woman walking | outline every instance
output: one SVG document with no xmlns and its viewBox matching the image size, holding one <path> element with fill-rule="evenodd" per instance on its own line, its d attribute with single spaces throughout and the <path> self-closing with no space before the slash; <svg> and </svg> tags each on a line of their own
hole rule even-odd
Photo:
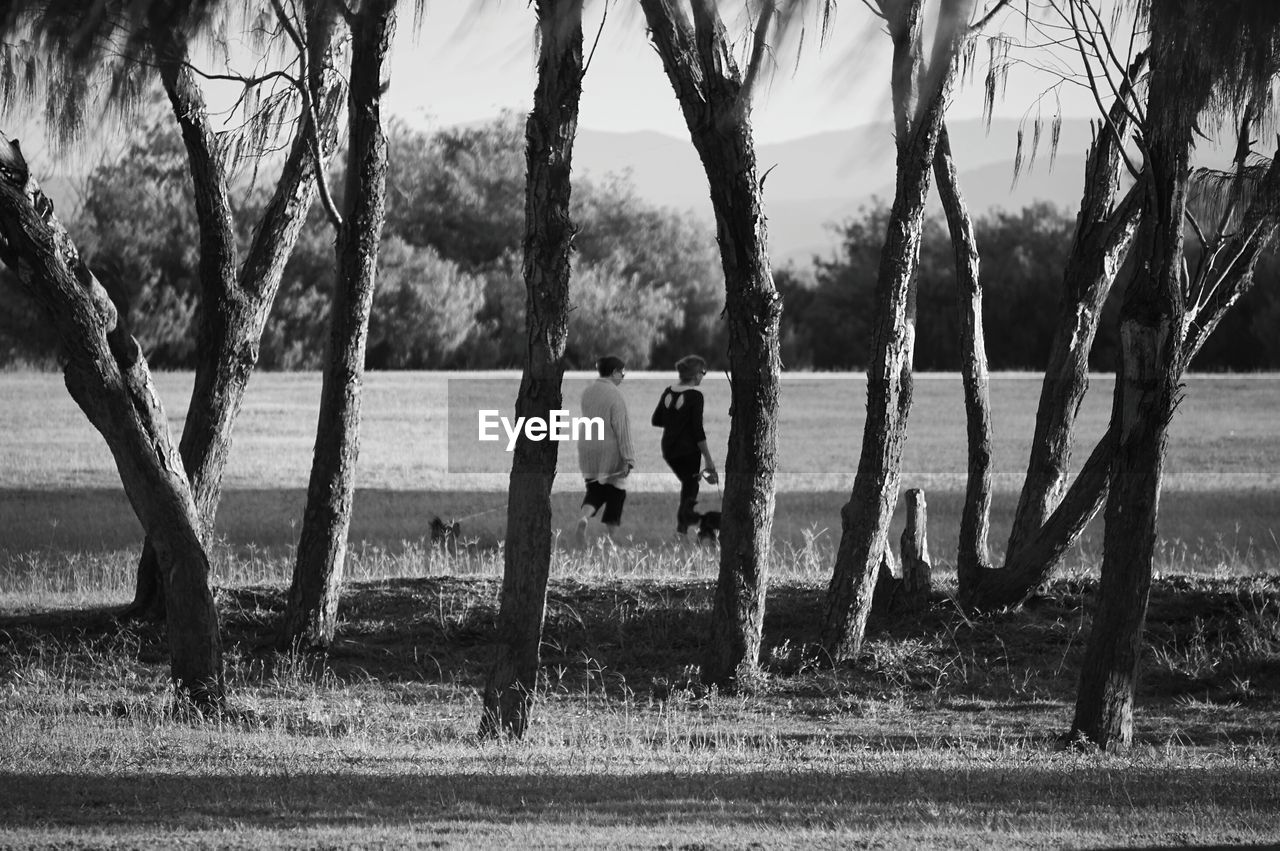
<svg viewBox="0 0 1280 851">
<path fill-rule="evenodd" d="M 668 387 L 662 394 L 652 417 L 652 425 L 663 429 L 661 445 L 663 457 L 681 482 L 680 500 L 677 512 L 677 535 L 683 538 L 690 526 L 698 523 L 700 516 L 695 509 L 705 460 L 705 478 L 710 483 L 718 483 L 718 477 L 714 461 L 708 449 L 703 424 L 704 398 L 698 388 L 707 371 L 705 359 L 691 354 L 676 363 L 680 383 Z"/>
</svg>

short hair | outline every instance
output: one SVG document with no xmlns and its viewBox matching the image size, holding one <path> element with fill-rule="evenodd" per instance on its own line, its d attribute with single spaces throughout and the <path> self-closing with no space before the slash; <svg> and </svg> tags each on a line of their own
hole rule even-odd
<svg viewBox="0 0 1280 851">
<path fill-rule="evenodd" d="M 707 364 L 704 358 L 697 355 L 690 355 L 683 358 L 676 363 L 676 368 L 681 380 L 689 380 L 706 371 Z"/>
<path fill-rule="evenodd" d="M 625 362 L 619 357 L 612 355 L 607 355 L 597 360 L 596 365 L 600 377 L 607 377 L 611 375 L 616 371 L 620 369 L 625 369 Z"/>
</svg>

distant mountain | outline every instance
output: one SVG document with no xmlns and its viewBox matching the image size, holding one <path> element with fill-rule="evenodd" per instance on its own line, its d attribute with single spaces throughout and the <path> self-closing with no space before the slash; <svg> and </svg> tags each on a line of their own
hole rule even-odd
<svg viewBox="0 0 1280 851">
<path fill-rule="evenodd" d="M 838 245 L 830 224 L 844 220 L 878 197 L 888 204 L 894 195 L 895 154 L 890 123 L 879 123 L 759 146 L 758 157 L 761 173 L 768 172 L 763 185 L 774 259 L 807 262 L 813 254 L 828 255 Z M 952 146 L 960 171 L 961 187 L 973 212 L 980 214 L 998 208 L 1013 210 L 1040 199 L 1073 209 L 1079 202 L 1084 156 L 1093 135 L 1088 119 L 1063 121 L 1056 156 L 1050 171 L 1049 129 L 1046 125 L 1032 160 L 1033 128 L 1024 125 L 1023 164 L 1017 183 L 1013 181 L 1019 123 L 1012 120 L 994 120 L 989 128 L 977 119 L 949 123 Z M 613 133 L 583 129 L 579 133 L 574 154 L 575 167 L 592 176 L 629 172 L 639 195 L 652 203 L 695 211 L 710 222 L 712 216 L 703 171 L 690 142 L 654 132 Z"/>
</svg>

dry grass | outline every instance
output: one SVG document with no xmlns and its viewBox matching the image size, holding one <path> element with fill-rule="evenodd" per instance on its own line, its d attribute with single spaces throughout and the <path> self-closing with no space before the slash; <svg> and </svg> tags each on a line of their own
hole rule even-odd
<svg viewBox="0 0 1280 851">
<path fill-rule="evenodd" d="M 688 553 L 625 552 L 611 568 L 601 552 L 564 554 L 550 592 L 544 650 L 545 673 L 529 738 L 523 743 L 482 743 L 474 738 L 499 584 L 493 574 L 466 576 L 469 555 L 425 554 L 433 575 L 357 581 L 345 595 L 339 639 L 327 659 L 276 653 L 272 641 L 284 594 L 279 582 L 221 588 L 231 706 L 216 718 L 173 713 L 161 629 L 116 624 L 106 609 L 8 615 L 0 619 L 0 780 L 9 791 L 0 804 L 0 844 L 293 846 L 405 844 L 708 847 L 845 845 L 974 847 L 1280 841 L 1280 739 L 1273 722 L 1280 703 L 1280 579 L 1170 579 L 1156 583 L 1135 748 L 1123 755 L 1062 752 L 1054 737 L 1067 727 L 1094 581 L 1064 579 L 1022 613 L 967 620 L 943 594 L 924 613 L 877 613 L 857 667 L 823 667 L 813 644 L 824 584 L 817 579 L 780 581 L 770 594 L 764 657 L 768 677 L 755 695 L 730 697 L 703 688 L 695 675 L 714 588 L 699 562 L 687 577 L 625 579 L 661 557 L 672 574 Z"/>
</svg>

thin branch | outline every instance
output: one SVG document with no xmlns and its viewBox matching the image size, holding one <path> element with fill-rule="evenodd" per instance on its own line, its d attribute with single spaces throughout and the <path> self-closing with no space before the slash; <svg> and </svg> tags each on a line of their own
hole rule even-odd
<svg viewBox="0 0 1280 851">
<path fill-rule="evenodd" d="M 1207 306 L 1219 287 L 1229 276 L 1238 262 L 1243 258 L 1264 226 L 1265 222 L 1260 220 L 1249 234 L 1238 238 L 1239 246 L 1217 278 L 1206 288 L 1202 287 L 1201 297 L 1197 299 L 1196 312 L 1198 313 L 1202 306 Z M 1192 321 L 1198 321 L 1199 317 L 1195 316 Z"/>
<path fill-rule="evenodd" d="M 1244 178 L 1248 155 L 1252 145 L 1252 141 L 1249 136 L 1249 129 L 1262 110 L 1257 97 L 1251 97 L 1248 102 L 1242 115 L 1237 138 L 1237 144 L 1234 158 L 1236 166 L 1232 189 L 1230 193 L 1217 229 L 1218 234 L 1222 235 L 1228 226 L 1232 215 L 1243 193 Z"/>
<path fill-rule="evenodd" d="M 741 89 L 740 97 L 749 101 L 751 96 L 760 67 L 763 62 L 768 47 L 767 43 L 769 28 L 773 17 L 776 11 L 776 0 L 767 0 L 762 7 L 754 29 L 752 49 Z"/>
<path fill-rule="evenodd" d="M 293 87 L 299 87 L 303 84 L 285 70 L 272 71 L 258 76 L 248 76 L 237 74 L 217 74 L 205 72 L 187 60 L 183 65 L 193 73 L 204 79 L 212 81 L 231 81 L 240 83 L 246 88 L 250 88 L 274 79 L 282 79 L 286 81 Z"/>
<path fill-rule="evenodd" d="M 583 63 L 582 75 L 585 77 L 595 53 L 601 37 L 607 18 L 610 3 L 606 1 L 603 6 L 602 18 L 590 51 L 584 64 Z"/>
<path fill-rule="evenodd" d="M 1208 250 L 1209 244 L 1203 231 L 1192 211 L 1188 207 L 1185 211 L 1185 217 L 1191 225 L 1203 249 Z"/>
<path fill-rule="evenodd" d="M 1140 177 L 1140 173 L 1124 148 L 1124 139 L 1112 120 L 1110 114 L 1103 104 L 1093 72 L 1091 64 L 1089 63 L 1083 40 L 1076 25 L 1074 3 L 1070 3 L 1069 7 L 1071 11 L 1071 19 L 1079 53 L 1084 63 L 1089 80 L 1089 88 L 1106 125 L 1112 134 L 1118 151 L 1131 175 L 1136 179 Z"/>
<path fill-rule="evenodd" d="M 997 4 L 986 14 L 975 23 L 969 27 L 969 33 L 974 34 L 982 30 L 994 17 L 1000 11 L 1009 4 L 1010 0 L 998 0 Z"/>
<path fill-rule="evenodd" d="M 300 52 L 305 52 L 305 43 L 289 18 L 288 12 L 284 8 L 280 0 L 271 0 L 272 9 L 276 12 L 277 18 L 292 42 Z"/>
<path fill-rule="evenodd" d="M 319 136 L 320 121 L 309 82 L 311 75 L 307 44 L 293 25 L 280 0 L 271 0 L 271 4 L 276 13 L 278 19 L 297 48 L 300 66 L 300 79 L 296 83 L 302 97 L 306 125 L 302 130 L 307 136 L 312 155 L 319 197 L 326 214 L 336 231 L 343 227 L 343 218 L 337 209 L 327 184 L 327 177 L 324 171 L 324 159 Z"/>
<path fill-rule="evenodd" d="M 1119 58 L 1112 46 L 1105 24 L 1101 19 L 1100 15 L 1089 0 L 1080 0 L 1083 6 L 1093 14 L 1101 38 L 1111 62 L 1115 64 L 1122 77 L 1126 77 L 1130 72 L 1129 64 L 1121 65 Z M 1123 86 L 1117 88 L 1108 72 L 1105 76 L 1114 96 L 1123 103 L 1136 123 L 1143 124 L 1144 120 L 1140 105 L 1134 100 L 1131 104 L 1129 99 L 1124 96 Z M 1097 42 L 1090 29 L 1092 43 L 1096 54 L 1102 59 L 1101 53 L 1097 47 Z M 1106 64 L 1104 59 L 1104 68 Z"/>
</svg>

